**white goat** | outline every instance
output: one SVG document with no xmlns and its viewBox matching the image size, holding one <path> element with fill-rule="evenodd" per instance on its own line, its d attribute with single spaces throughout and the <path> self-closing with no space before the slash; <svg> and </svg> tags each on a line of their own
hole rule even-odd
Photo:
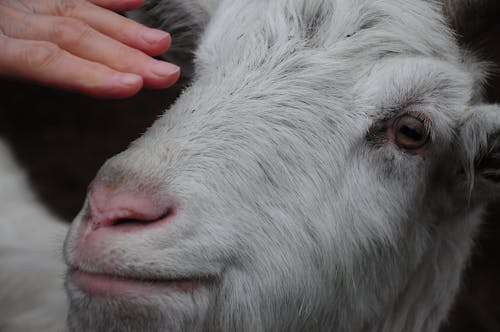
<svg viewBox="0 0 500 332">
<path fill-rule="evenodd" d="M 64 252 L 68 269 L 66 284 L 69 303 L 68 330 L 74 331 L 436 331 L 451 305 L 484 207 L 498 187 L 500 112 L 497 106 L 480 105 L 483 66 L 459 48 L 436 3 L 423 0 L 225 0 L 149 1 L 137 18 L 152 21 L 167 30 L 183 32 L 185 42 L 173 55 L 181 56 L 197 43 L 193 81 L 176 103 L 137 142 L 105 164 L 91 186 L 86 204 L 68 232 Z M 2 212 L 2 224 L 12 227 L 11 214 Z M 0 172 L 9 174 L 18 170 L 1 165 Z M 51 227 L 38 206 L 44 227 Z M 21 200 L 30 195 L 22 188 Z M 37 204 L 30 198 L 23 206 Z M 36 215 L 26 217 L 34 224 Z"/>
</svg>

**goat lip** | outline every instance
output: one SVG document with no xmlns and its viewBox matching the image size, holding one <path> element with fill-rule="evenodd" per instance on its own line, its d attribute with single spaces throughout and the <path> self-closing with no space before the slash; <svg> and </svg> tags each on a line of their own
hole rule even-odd
<svg viewBox="0 0 500 332">
<path fill-rule="evenodd" d="M 141 279 L 118 275 L 103 274 L 86 272 L 77 269 L 70 272 L 69 276 L 74 284 L 81 290 L 88 294 L 112 297 L 142 296 L 150 294 L 158 295 L 175 292 L 193 292 L 199 285 L 203 281 L 199 278 L 195 278 L 161 279 Z"/>
</svg>

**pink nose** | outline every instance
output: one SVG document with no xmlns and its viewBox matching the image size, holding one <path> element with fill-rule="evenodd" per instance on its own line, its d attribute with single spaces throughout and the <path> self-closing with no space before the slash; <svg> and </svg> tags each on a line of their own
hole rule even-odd
<svg viewBox="0 0 500 332">
<path fill-rule="evenodd" d="M 90 216 L 87 220 L 90 224 L 92 230 L 96 230 L 104 227 L 113 227 L 116 229 L 139 230 L 153 224 L 170 219 L 175 214 L 175 209 L 173 203 L 168 200 L 155 198 L 151 195 L 120 190 L 120 188 L 111 187 L 104 184 L 97 183 L 89 190 L 88 200 Z"/>
</svg>

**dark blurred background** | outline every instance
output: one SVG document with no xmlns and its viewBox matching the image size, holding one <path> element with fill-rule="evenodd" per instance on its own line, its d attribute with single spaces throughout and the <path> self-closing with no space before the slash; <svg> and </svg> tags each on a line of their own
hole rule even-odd
<svg viewBox="0 0 500 332">
<path fill-rule="evenodd" d="M 102 163 L 109 157 L 124 149 L 148 127 L 177 96 L 182 86 L 182 82 L 175 87 L 165 91 L 144 91 L 131 99 L 116 101 L 97 100 L 74 94 L 26 84 L 0 80 L 0 136 L 9 141 L 18 159 L 27 170 L 32 184 L 40 198 L 55 214 L 69 221 L 76 215 L 83 201 L 87 186 Z M 500 332 L 500 201 L 492 205 L 486 222 L 483 226 L 472 257 L 463 281 L 462 289 L 447 324 L 441 332 Z M 484 58 L 494 62 L 500 67 L 500 25 L 493 21 L 488 26 L 462 32 L 463 41 L 478 51 Z M 489 78 L 486 95 L 489 102 L 500 102 L 500 69 Z M 491 19 L 496 20 L 497 15 Z"/>
</svg>

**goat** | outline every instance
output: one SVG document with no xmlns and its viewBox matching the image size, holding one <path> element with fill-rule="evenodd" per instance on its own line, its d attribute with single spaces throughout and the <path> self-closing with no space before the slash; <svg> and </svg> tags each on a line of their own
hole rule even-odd
<svg viewBox="0 0 500 332">
<path fill-rule="evenodd" d="M 76 331 L 437 331 L 454 298 L 486 204 L 499 189 L 500 113 L 498 106 L 481 103 L 481 88 L 486 72 L 485 65 L 458 45 L 438 3 L 432 1 L 364 0 L 230 0 L 148 1 L 142 11 L 131 15 L 182 35 L 183 42 L 171 55 L 182 62 L 196 45 L 191 84 L 169 110 L 128 149 L 107 161 L 91 184 L 86 202 L 71 226 L 64 245 L 64 258 L 68 267 L 65 282 L 69 303 L 67 329 Z M 36 211 L 42 213 L 41 224 L 57 226 L 37 204 Z M 18 186 L 29 196 L 25 183 Z"/>
</svg>

